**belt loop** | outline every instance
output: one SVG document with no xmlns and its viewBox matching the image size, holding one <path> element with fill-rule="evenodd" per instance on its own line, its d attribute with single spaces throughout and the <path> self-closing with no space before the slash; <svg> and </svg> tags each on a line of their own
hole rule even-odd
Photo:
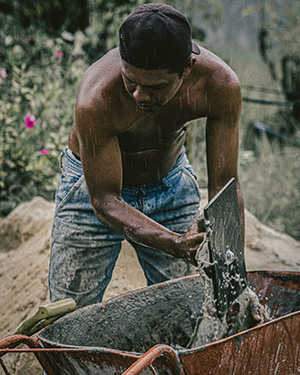
<svg viewBox="0 0 300 375">
<path fill-rule="evenodd" d="M 171 185 L 168 180 L 167 176 L 165 177 L 164 177 L 161 181 L 163 185 L 164 190 L 168 190 Z"/>
<path fill-rule="evenodd" d="M 60 159 L 60 168 L 63 169 L 63 163 L 62 158 L 63 158 L 65 154 L 65 150 L 61 152 Z"/>
</svg>

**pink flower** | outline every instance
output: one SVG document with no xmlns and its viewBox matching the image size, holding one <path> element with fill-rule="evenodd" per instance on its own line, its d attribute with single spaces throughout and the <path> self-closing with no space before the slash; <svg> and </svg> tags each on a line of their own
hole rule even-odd
<svg viewBox="0 0 300 375">
<path fill-rule="evenodd" d="M 56 54 L 56 58 L 57 57 L 61 58 L 63 55 L 63 53 L 61 52 L 57 52 Z"/>
<path fill-rule="evenodd" d="M 37 123 L 36 119 L 34 115 L 27 115 L 28 116 L 25 116 L 24 120 L 26 125 L 26 129 L 27 128 L 33 129 L 35 124 Z"/>
<path fill-rule="evenodd" d="M 1 69 L 0 74 L 1 78 L 2 78 L 6 79 L 7 77 L 7 73 L 6 69 Z"/>
<path fill-rule="evenodd" d="M 41 156 L 42 155 L 46 155 L 49 154 L 49 150 L 44 148 L 40 151 Z"/>
</svg>

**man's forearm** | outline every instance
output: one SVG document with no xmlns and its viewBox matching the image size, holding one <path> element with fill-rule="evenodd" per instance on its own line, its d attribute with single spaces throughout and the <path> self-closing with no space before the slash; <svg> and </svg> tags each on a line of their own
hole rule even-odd
<svg viewBox="0 0 300 375">
<path fill-rule="evenodd" d="M 160 250 L 177 257 L 181 257 L 180 252 L 184 250 L 184 244 L 180 244 L 180 235 L 171 231 L 158 223 L 154 221 L 122 200 L 118 199 L 112 199 L 108 204 L 99 206 L 94 203 L 94 210 L 98 220 L 105 224 L 115 231 L 122 235 L 127 239 L 142 245 Z"/>
</svg>

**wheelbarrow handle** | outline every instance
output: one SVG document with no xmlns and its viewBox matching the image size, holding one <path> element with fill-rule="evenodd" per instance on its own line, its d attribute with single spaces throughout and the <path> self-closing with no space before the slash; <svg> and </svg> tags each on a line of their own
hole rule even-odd
<svg viewBox="0 0 300 375">
<path fill-rule="evenodd" d="M 165 356 L 170 364 L 170 369 L 174 375 L 183 375 L 184 373 L 181 365 L 180 360 L 178 355 L 174 349 L 167 345 L 158 345 L 154 346 L 144 354 L 125 371 L 122 375 L 136 375 L 138 374 L 147 367 L 151 365 L 155 360 L 161 356 Z"/>
<path fill-rule="evenodd" d="M 42 349 L 42 345 L 39 343 L 38 338 L 33 338 L 25 335 L 19 334 L 9 336 L 0 340 L 0 364 L 5 372 L 8 373 L 4 364 L 1 358 L 3 354 L 5 354 L 8 350 L 17 346 L 20 344 L 26 344 L 29 348 L 34 349 Z M 39 353 L 38 351 L 33 353 L 45 371 L 46 371 L 47 375 L 55 375 L 55 372 L 45 353 Z"/>
<path fill-rule="evenodd" d="M 76 309 L 76 304 L 74 300 L 70 298 L 58 301 L 57 301 L 44 306 L 39 307 L 38 311 L 31 317 L 24 321 L 14 334 L 22 334 L 30 336 L 37 332 L 46 326 L 67 313 L 71 312 Z"/>
</svg>

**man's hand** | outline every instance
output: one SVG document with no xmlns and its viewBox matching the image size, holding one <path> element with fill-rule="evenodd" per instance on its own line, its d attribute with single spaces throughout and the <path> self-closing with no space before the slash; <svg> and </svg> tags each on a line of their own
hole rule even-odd
<svg viewBox="0 0 300 375">
<path fill-rule="evenodd" d="M 180 258 L 182 258 L 188 261 L 195 266 L 197 266 L 198 265 L 195 258 L 197 251 L 205 236 L 205 232 L 203 232 L 199 233 L 198 228 L 198 224 L 194 223 L 189 230 L 189 231 L 184 234 L 185 235 L 180 236 L 180 242 L 181 244 L 179 252 L 175 255 L 173 256 Z"/>
</svg>

